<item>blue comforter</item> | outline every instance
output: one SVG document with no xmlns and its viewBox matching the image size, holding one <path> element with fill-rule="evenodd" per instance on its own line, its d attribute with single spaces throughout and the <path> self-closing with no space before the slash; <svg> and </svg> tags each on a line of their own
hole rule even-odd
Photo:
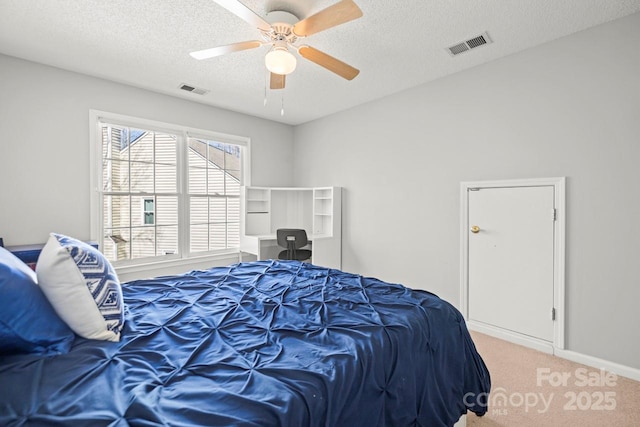
<svg viewBox="0 0 640 427">
<path fill-rule="evenodd" d="M 127 309 L 126 322 L 120 343 L 87 340 L 77 337 L 70 354 L 47 358 L 24 355 L 0 357 L 0 426 L 351 426 L 450 426 L 468 409 L 483 414 L 490 383 L 488 372 L 469 335 L 460 312 L 433 294 L 347 273 L 296 262 L 258 261 L 157 279 L 129 282 L 122 286 Z"/>
</svg>

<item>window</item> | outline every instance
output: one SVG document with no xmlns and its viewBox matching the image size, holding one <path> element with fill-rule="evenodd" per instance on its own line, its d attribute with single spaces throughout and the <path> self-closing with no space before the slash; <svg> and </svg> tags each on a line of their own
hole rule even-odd
<svg viewBox="0 0 640 427">
<path fill-rule="evenodd" d="M 241 154 L 240 147 L 209 140 L 188 138 L 188 183 L 190 222 L 190 252 L 200 252 L 221 249 L 228 247 L 239 247 L 239 229 L 240 207 L 239 203 L 241 174 Z"/>
<path fill-rule="evenodd" d="M 143 225 L 155 225 L 155 198 L 144 198 L 142 203 L 143 207 Z"/>
<path fill-rule="evenodd" d="M 100 169 L 92 175 L 99 181 L 94 210 L 99 219 L 94 219 L 94 232 L 104 255 L 114 263 L 135 264 L 142 260 L 187 258 L 196 255 L 236 252 L 239 247 L 240 209 L 240 188 L 244 180 L 246 155 L 249 143 L 244 139 L 129 118 L 112 117 L 95 113 L 97 131 L 92 152 L 94 168 Z"/>
</svg>

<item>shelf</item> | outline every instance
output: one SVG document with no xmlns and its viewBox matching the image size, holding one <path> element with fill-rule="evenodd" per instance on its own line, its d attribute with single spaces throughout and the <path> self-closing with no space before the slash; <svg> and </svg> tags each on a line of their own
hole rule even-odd
<svg viewBox="0 0 640 427">
<path fill-rule="evenodd" d="M 321 265 L 339 269 L 341 265 L 341 189 L 336 187 L 297 188 L 293 187 L 244 187 L 242 194 L 244 198 L 241 202 L 243 213 L 241 217 L 241 250 L 254 254 L 260 259 L 269 259 L 273 248 L 277 248 L 274 237 L 278 228 L 301 228 L 318 239 L 313 243 L 314 253 L 311 260 Z"/>
</svg>

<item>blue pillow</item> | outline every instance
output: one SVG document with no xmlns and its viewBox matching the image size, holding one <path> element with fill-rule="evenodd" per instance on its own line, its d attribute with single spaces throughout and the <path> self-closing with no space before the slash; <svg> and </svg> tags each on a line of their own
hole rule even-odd
<svg viewBox="0 0 640 427">
<path fill-rule="evenodd" d="M 36 283 L 36 273 L 9 251 L 0 247 L 0 354 L 9 354 L 28 353 L 47 356 L 67 353 L 71 348 L 75 335 L 56 313 Z"/>
</svg>

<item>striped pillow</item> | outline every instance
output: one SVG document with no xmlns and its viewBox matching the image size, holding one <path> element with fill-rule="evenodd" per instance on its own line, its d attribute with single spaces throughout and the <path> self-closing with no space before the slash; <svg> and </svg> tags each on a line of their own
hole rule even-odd
<svg viewBox="0 0 640 427">
<path fill-rule="evenodd" d="M 43 292 L 57 313 L 75 333 L 85 338 L 118 342 L 124 323 L 124 305 L 120 283 L 114 269 L 107 259 L 95 248 L 88 244 L 64 235 L 52 233 L 40 254 L 36 268 L 38 282 Z"/>
</svg>

